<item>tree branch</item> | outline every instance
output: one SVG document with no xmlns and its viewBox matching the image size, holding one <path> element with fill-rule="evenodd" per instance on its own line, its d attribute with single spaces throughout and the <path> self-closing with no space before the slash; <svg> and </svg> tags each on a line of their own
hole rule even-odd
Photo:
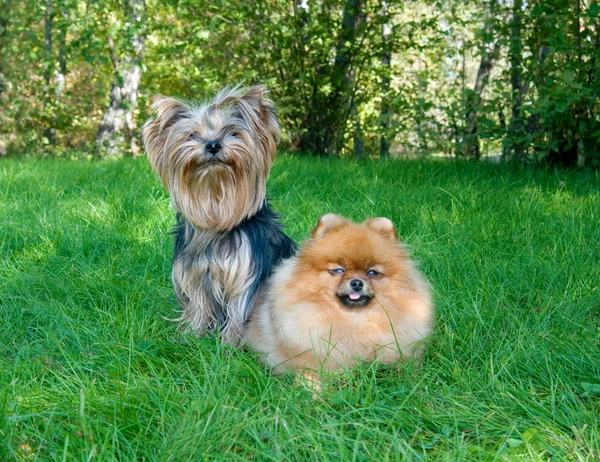
<svg viewBox="0 0 600 462">
<path fill-rule="evenodd" d="M 115 46 L 114 41 L 112 37 L 109 32 L 107 40 L 109 48 L 110 58 L 114 68 L 115 72 L 119 72 L 119 61 L 116 55 Z"/>
</svg>

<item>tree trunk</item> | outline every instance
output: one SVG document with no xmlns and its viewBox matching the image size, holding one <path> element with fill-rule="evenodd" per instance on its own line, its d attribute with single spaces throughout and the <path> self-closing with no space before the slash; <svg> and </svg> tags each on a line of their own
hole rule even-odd
<svg viewBox="0 0 600 462">
<path fill-rule="evenodd" d="M 490 2 L 489 18 L 485 21 L 484 28 L 484 38 L 483 49 L 475 83 L 472 93 L 467 96 L 466 105 L 467 110 L 464 137 L 464 156 L 468 159 L 480 160 L 481 155 L 478 131 L 478 110 L 481 103 L 481 95 L 487 84 L 497 58 L 498 45 L 491 38 L 491 44 L 485 41 L 485 37 L 490 37 L 493 33 L 493 23 L 496 12 L 496 1 Z"/>
<path fill-rule="evenodd" d="M 112 157 L 128 151 L 134 156 L 138 156 L 140 151 L 136 139 L 136 128 L 133 118 L 133 114 L 136 107 L 139 84 L 141 79 L 142 71 L 140 64 L 142 58 L 144 39 L 145 4 L 144 0 L 127 0 L 128 22 L 132 30 L 130 36 L 132 40 L 129 44 L 130 50 L 127 55 L 119 59 L 116 54 L 114 43 L 110 35 L 108 41 L 111 58 L 115 72 L 115 76 L 110 93 L 110 103 L 104 114 L 97 136 L 98 153 L 100 157 Z"/>
<path fill-rule="evenodd" d="M 5 77 L 3 65 L 2 51 L 8 42 L 6 38 L 8 34 L 7 30 L 9 23 L 10 13 L 9 15 L 11 5 L 9 1 L 5 6 L 5 10 L 0 12 L 0 104 L 4 104 L 3 98 L 4 100 L 3 94 L 6 89 Z M 4 134 L 2 128 L 5 123 L 4 114 L 0 112 L 0 157 L 7 154 L 7 143 L 4 138 Z"/>
<path fill-rule="evenodd" d="M 344 86 L 347 87 L 343 90 L 350 96 L 350 108 L 349 115 L 352 121 L 353 155 L 355 159 L 360 160 L 365 157 L 364 140 L 364 136 L 361 123 L 359 116 L 358 105 L 356 98 L 357 74 L 356 69 L 351 69 L 348 74 Z M 356 34 L 356 29 L 360 28 L 365 18 L 360 11 L 360 1 L 355 6 L 356 10 L 353 11 L 354 17 L 350 20 L 352 21 L 349 25 L 352 29 L 353 38 Z M 343 117 L 343 121 L 340 130 L 340 138 L 345 130 L 347 117 Z"/>
<path fill-rule="evenodd" d="M 523 0 L 514 0 L 513 9 L 513 13 L 510 27 L 511 31 L 509 56 L 510 60 L 510 75 L 512 91 L 512 110 L 510 123 L 508 129 L 508 146 L 507 154 L 508 160 L 513 159 L 522 160 L 525 154 L 524 143 L 524 123 L 522 115 L 523 94 L 522 79 L 522 41 L 521 37 L 522 21 L 522 10 Z"/>
<path fill-rule="evenodd" d="M 389 157 L 390 142 L 388 140 L 388 133 L 391 120 L 392 112 L 388 102 L 388 95 L 390 87 L 391 63 L 391 55 L 392 55 L 390 43 L 391 31 L 391 25 L 389 21 L 388 5 L 387 0 L 381 0 L 381 14 L 383 18 L 382 31 L 382 51 L 381 62 L 383 69 L 383 74 L 381 84 L 381 93 L 382 97 L 380 115 L 380 127 L 381 129 L 379 155 L 380 159 L 385 159 Z"/>
<path fill-rule="evenodd" d="M 45 52 L 44 75 L 44 126 L 42 131 L 44 139 L 44 143 L 51 145 L 55 145 L 56 135 L 56 130 L 54 124 L 55 117 L 53 113 L 54 111 L 51 94 L 51 79 L 54 67 L 52 44 L 53 18 L 53 5 L 52 0 L 46 0 L 44 19 L 44 46 Z"/>
<path fill-rule="evenodd" d="M 56 75 L 55 101 L 59 103 L 65 88 L 67 68 L 66 53 L 66 40 L 68 25 L 69 15 L 68 11 L 65 10 L 61 12 L 63 20 L 63 24 L 60 26 L 58 39 L 59 43 L 58 58 L 58 67 Z"/>
<path fill-rule="evenodd" d="M 68 25 L 68 13 L 64 5 L 61 7 L 65 10 L 61 12 L 62 21 L 55 22 L 55 16 L 56 4 L 51 0 L 46 0 L 44 16 L 44 46 L 45 54 L 43 103 L 44 101 L 43 127 L 42 131 L 45 143 L 49 145 L 55 145 L 57 132 L 57 116 L 58 106 L 64 90 L 66 75 L 66 40 Z M 58 40 L 58 68 L 56 65 L 54 54 L 55 41 L 56 37 Z M 62 2 L 58 2 L 59 7 Z"/>
<path fill-rule="evenodd" d="M 10 2 L 5 2 L 5 11 L 0 11 L 0 97 L 1 97 L 6 88 L 4 71 L 3 62 L 1 51 L 8 45 L 8 41 L 6 37 L 8 36 L 8 30 L 10 14 L 11 4 Z"/>
<path fill-rule="evenodd" d="M 360 160 L 365 157 L 364 141 L 361 123 L 358 114 L 358 110 L 357 106 L 354 102 L 352 105 L 353 127 L 353 155 L 355 159 Z"/>
<path fill-rule="evenodd" d="M 304 133 L 301 137 L 299 147 L 301 151 L 327 156 L 336 154 L 341 135 L 352 110 L 354 87 L 355 82 L 351 74 L 351 66 L 355 51 L 355 44 L 362 6 L 361 0 L 347 0 L 344 6 L 342 22 L 338 35 L 334 63 L 328 66 L 328 74 L 331 85 L 331 92 L 327 95 L 321 93 L 319 88 L 315 86 L 311 103 L 304 126 Z"/>
<path fill-rule="evenodd" d="M 423 76 L 420 72 L 416 77 L 417 84 L 419 95 L 419 106 L 420 106 L 415 115 L 415 119 L 417 127 L 418 151 L 419 153 L 424 155 L 428 154 L 429 148 L 429 142 L 428 123 L 425 109 L 423 104 L 426 99 L 427 92 L 429 84 L 428 77 L 423 78 Z M 424 62 L 425 71 L 424 75 L 427 76 L 429 75 L 427 62 Z"/>
<path fill-rule="evenodd" d="M 361 0 L 347 0 L 343 13 L 342 26 L 339 34 L 333 71 L 333 80 L 335 90 L 328 106 L 335 109 L 333 121 L 337 121 L 337 126 L 329 135 L 327 142 L 329 146 L 328 152 L 337 153 L 339 140 L 342 136 L 349 116 L 353 112 L 358 113 L 354 96 L 354 91 L 356 83 L 356 74 L 351 68 L 351 64 L 354 57 L 354 48 L 357 31 L 363 19 L 361 12 Z M 359 149 L 358 158 L 363 156 L 363 140 L 356 137 L 362 137 L 359 122 L 354 122 L 358 124 L 358 132 L 353 133 L 354 147 Z"/>
<path fill-rule="evenodd" d="M 308 17 L 310 10 L 307 0 L 294 0 L 294 11 L 295 15 L 299 18 L 303 26 L 306 26 L 308 22 Z"/>
<path fill-rule="evenodd" d="M 465 133 L 465 145 L 464 154 L 466 158 L 478 160 L 481 156 L 479 141 L 477 121 L 477 115 L 481 100 L 481 95 L 485 87 L 489 80 L 489 77 L 493 69 L 495 61 L 495 50 L 485 52 L 482 55 L 473 92 L 467 99 L 467 109 Z"/>
<path fill-rule="evenodd" d="M 581 32 L 581 0 L 576 0 L 576 15 L 575 22 L 576 26 L 577 48 L 577 54 L 578 66 L 577 69 L 579 76 L 584 69 L 582 62 Z M 581 168 L 585 166 L 585 161 L 586 157 L 585 146 L 581 137 L 581 133 L 577 133 L 577 166 Z M 574 109 L 575 116 L 579 118 L 586 119 L 585 115 L 586 109 L 583 104 L 577 103 Z"/>
<path fill-rule="evenodd" d="M 337 93 L 336 97 L 340 96 L 339 94 L 348 78 L 348 72 L 353 56 L 353 46 L 356 34 L 356 30 L 361 20 L 361 0 L 347 0 L 343 13 L 342 25 L 338 37 L 335 60 L 333 70 L 333 76 Z"/>
</svg>

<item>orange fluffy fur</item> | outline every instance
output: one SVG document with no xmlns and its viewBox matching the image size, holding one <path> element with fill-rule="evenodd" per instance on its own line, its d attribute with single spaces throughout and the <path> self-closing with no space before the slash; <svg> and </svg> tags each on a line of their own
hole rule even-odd
<svg viewBox="0 0 600 462">
<path fill-rule="evenodd" d="M 277 270 L 259 298 L 246 328 L 245 341 L 262 353 L 263 360 L 277 372 L 291 371 L 313 377 L 321 371 L 330 372 L 354 366 L 357 360 L 376 361 L 387 364 L 422 354 L 423 339 L 432 329 L 433 309 L 429 286 L 397 239 L 392 221 L 384 218 L 369 220 L 360 225 L 352 223 L 337 215 L 325 215 L 319 222 L 313 233 L 313 239 L 307 242 L 299 254 L 283 263 Z M 350 293 L 357 297 L 350 285 L 362 283 L 361 300 L 354 302 L 344 295 Z M 348 304 L 364 302 L 365 306 L 347 307 L 341 300 L 345 298 Z"/>
</svg>

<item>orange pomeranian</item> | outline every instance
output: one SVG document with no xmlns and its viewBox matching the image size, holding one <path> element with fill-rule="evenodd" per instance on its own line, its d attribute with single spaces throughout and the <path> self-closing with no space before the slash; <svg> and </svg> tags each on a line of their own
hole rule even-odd
<svg viewBox="0 0 600 462">
<path fill-rule="evenodd" d="M 385 218 L 374 218 L 359 225 L 330 213 L 320 219 L 309 240 L 297 256 L 291 258 L 278 267 L 259 297 L 246 327 L 245 342 L 262 353 L 262 358 L 276 373 L 289 371 L 302 374 L 315 381 L 321 370 L 328 373 L 354 366 L 357 361 L 378 361 L 385 364 L 420 355 L 423 349 L 423 339 L 432 329 L 433 309 L 429 286 L 397 239 L 393 223 Z"/>
</svg>

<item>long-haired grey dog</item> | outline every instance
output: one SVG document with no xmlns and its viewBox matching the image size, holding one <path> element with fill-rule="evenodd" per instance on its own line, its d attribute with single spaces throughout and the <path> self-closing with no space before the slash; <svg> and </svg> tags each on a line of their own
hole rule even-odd
<svg viewBox="0 0 600 462">
<path fill-rule="evenodd" d="M 252 308 L 254 296 L 275 265 L 295 252 L 295 245 L 284 233 L 266 199 L 266 183 L 275 155 L 280 131 L 273 102 L 265 96 L 266 88 L 260 85 L 247 88 L 224 88 L 211 102 L 199 105 L 186 103 L 169 97 L 157 97 L 151 107 L 157 116 L 144 125 L 142 135 L 149 160 L 169 192 L 172 204 L 177 212 L 176 236 L 172 278 L 182 313 L 180 318 L 199 334 L 218 331 L 225 342 L 238 344 Z"/>
</svg>

